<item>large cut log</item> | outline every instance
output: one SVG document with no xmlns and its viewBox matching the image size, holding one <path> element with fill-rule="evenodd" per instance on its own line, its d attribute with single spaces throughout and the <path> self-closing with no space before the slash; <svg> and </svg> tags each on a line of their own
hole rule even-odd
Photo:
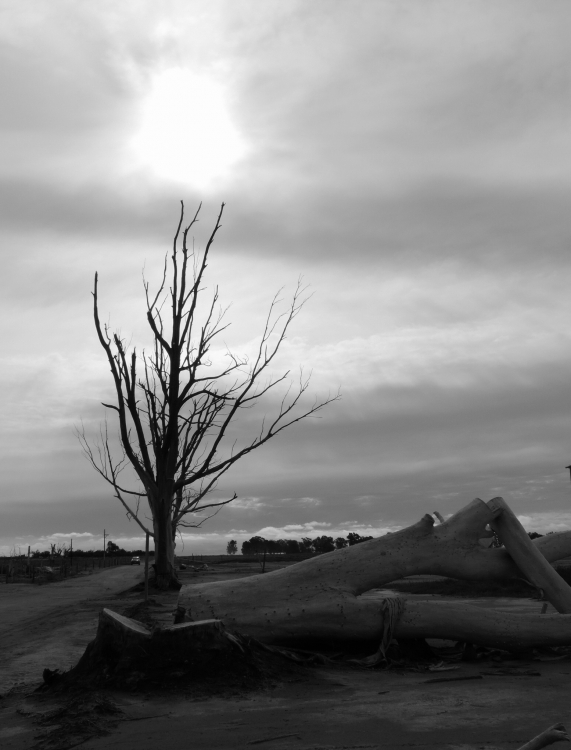
<svg viewBox="0 0 571 750">
<path fill-rule="evenodd" d="M 502 580 L 524 576 L 506 549 L 488 548 L 487 543 L 493 532 L 490 527 L 504 512 L 504 506 L 496 498 L 488 504 L 477 498 L 445 522 L 435 526 L 433 517 L 427 514 L 413 526 L 355 546 L 323 555 L 274 572 L 243 579 L 182 586 L 178 602 L 192 620 L 221 619 L 229 630 L 235 630 L 268 643 L 294 643 L 302 640 L 371 641 L 383 632 L 383 602 L 359 597 L 365 592 L 406 576 L 421 574 L 433 574 L 469 580 Z M 465 616 L 457 612 L 458 632 L 439 630 L 440 636 L 471 640 L 462 623 L 487 620 L 488 625 L 471 641 L 504 647 L 543 642 L 543 629 L 548 628 L 545 614 L 531 629 L 508 627 L 507 620 L 485 618 L 482 608 L 470 608 Z M 435 636 L 438 621 L 446 629 L 451 610 L 442 610 L 439 615 L 431 608 L 426 609 L 425 625 L 422 624 L 422 606 L 407 602 L 401 617 L 401 637 L 415 629 L 415 635 Z M 534 546 L 546 560 L 553 561 L 571 555 L 571 532 L 537 539 Z M 560 624 L 545 637 L 551 643 L 569 643 L 566 633 L 571 631 L 570 621 L 565 617 L 561 617 Z M 509 630 L 507 641 L 501 633 L 504 627 Z"/>
<path fill-rule="evenodd" d="M 395 638 L 438 638 L 459 640 L 511 651 L 522 651 L 538 645 L 547 646 L 571 646 L 571 615 L 551 614 L 535 614 L 523 615 L 463 604 L 459 602 L 417 601 L 409 599 L 404 602 L 403 611 L 395 627 L 394 634 Z"/>
</svg>

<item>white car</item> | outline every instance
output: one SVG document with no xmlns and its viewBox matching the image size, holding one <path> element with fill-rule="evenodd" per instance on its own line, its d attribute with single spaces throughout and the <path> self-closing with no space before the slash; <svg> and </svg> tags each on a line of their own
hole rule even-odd
<svg viewBox="0 0 571 750">
<path fill-rule="evenodd" d="M 140 559 L 140 557 L 136 556 L 135 556 L 131 558 L 130 564 L 133 565 L 139 565 L 141 564 Z"/>
</svg>

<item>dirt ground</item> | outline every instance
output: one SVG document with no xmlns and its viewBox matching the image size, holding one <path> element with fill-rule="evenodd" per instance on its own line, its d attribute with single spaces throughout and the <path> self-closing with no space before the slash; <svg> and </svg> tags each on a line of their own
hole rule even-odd
<svg viewBox="0 0 571 750">
<path fill-rule="evenodd" d="M 42 681 L 43 668 L 63 670 L 76 663 L 95 633 L 98 613 L 104 605 L 122 613 L 142 600 L 140 592 L 125 592 L 142 579 L 142 569 L 121 567 L 46 586 L 0 585 L 0 713 L 0 748 L 8 750 L 71 748 L 80 744 L 86 750 L 149 750 L 164 747 L 170 750 L 215 750 L 258 747 L 270 750 L 340 750 L 344 748 L 448 748 L 454 750 L 517 748 L 551 724 L 561 721 L 571 729 L 569 697 L 571 685 L 571 658 L 555 660 L 548 653 L 523 660 L 458 662 L 451 671 L 432 672 L 422 669 L 365 670 L 343 666 L 300 667 L 284 673 L 285 677 L 260 691 L 194 701 L 176 693 L 114 692 L 93 696 L 94 708 L 89 717 L 100 715 L 103 720 L 94 723 L 94 735 L 109 732 L 72 745 L 63 733 L 59 741 L 58 699 L 32 692 Z M 257 574 L 256 565 L 217 566 L 202 573 L 183 572 L 184 583 Z M 470 603 L 524 612 L 537 610 L 542 606 L 537 600 L 508 598 L 497 600 L 479 598 Z M 152 617 L 170 624 L 177 594 L 153 595 Z M 428 681 L 450 677 L 462 679 L 444 682 Z"/>
</svg>

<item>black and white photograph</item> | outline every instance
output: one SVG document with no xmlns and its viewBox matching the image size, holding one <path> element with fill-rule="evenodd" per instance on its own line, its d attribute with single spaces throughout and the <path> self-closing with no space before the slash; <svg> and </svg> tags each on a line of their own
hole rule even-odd
<svg viewBox="0 0 571 750">
<path fill-rule="evenodd" d="M 7 750 L 249 750 L 406 750 L 535 750 L 570 739 L 571 619 L 571 4 L 565 0 L 163 0 L 0 0 L 0 747 Z"/>
</svg>

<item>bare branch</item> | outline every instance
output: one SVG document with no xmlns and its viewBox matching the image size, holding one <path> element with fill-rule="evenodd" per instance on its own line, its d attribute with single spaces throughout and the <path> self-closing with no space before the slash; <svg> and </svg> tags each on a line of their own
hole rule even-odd
<svg viewBox="0 0 571 750">
<path fill-rule="evenodd" d="M 136 512 L 129 506 L 123 497 L 123 494 L 130 494 L 138 498 L 146 496 L 146 493 L 127 489 L 118 484 L 117 478 L 124 467 L 125 456 L 118 462 L 114 464 L 108 440 L 107 425 L 105 422 L 105 433 L 100 433 L 104 444 L 98 447 L 98 457 L 97 459 L 92 449 L 87 440 L 83 424 L 81 430 L 76 428 L 75 433 L 82 447 L 84 455 L 95 469 L 113 488 L 115 492 L 115 496 L 122 504 L 126 510 L 129 517 L 132 517 L 144 531 L 149 533 L 154 536 L 153 532 L 148 530 L 141 521 L 138 516 L 138 508 Z"/>
</svg>

